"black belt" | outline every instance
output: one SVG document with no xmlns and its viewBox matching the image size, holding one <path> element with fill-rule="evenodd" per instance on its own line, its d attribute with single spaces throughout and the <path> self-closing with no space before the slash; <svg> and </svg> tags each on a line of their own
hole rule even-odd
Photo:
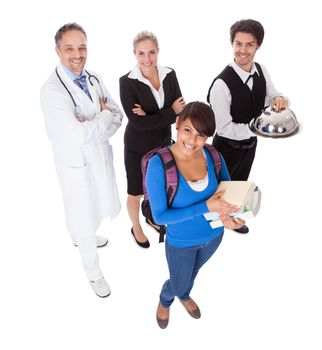
<svg viewBox="0 0 322 350">
<path fill-rule="evenodd" d="M 225 143 L 235 149 L 249 149 L 253 147 L 256 143 L 257 141 L 257 137 L 252 137 L 248 139 L 244 140 L 234 140 L 220 136 L 217 134 L 216 133 L 215 138 L 219 142 Z"/>
</svg>

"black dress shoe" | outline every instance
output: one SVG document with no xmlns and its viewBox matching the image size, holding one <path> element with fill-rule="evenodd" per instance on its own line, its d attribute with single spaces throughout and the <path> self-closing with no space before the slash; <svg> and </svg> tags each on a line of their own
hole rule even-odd
<svg viewBox="0 0 322 350">
<path fill-rule="evenodd" d="M 147 240 L 143 242 L 139 242 L 136 238 L 135 234 L 134 233 L 133 226 L 131 229 L 131 233 L 133 236 L 133 237 L 138 245 L 143 248 L 149 248 L 150 246 L 150 244 L 148 240 Z"/>
<path fill-rule="evenodd" d="M 249 232 L 249 228 L 245 225 L 242 226 L 242 227 L 238 229 L 234 229 L 234 231 L 239 233 L 242 234 L 247 234 Z"/>
</svg>

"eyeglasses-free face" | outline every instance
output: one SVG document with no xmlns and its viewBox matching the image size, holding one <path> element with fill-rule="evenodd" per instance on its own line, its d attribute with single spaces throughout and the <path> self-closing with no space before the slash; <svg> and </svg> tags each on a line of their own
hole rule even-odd
<svg viewBox="0 0 322 350">
<path fill-rule="evenodd" d="M 237 32 L 235 36 L 234 40 L 232 44 L 235 61 L 238 65 L 240 67 L 246 71 L 250 71 L 253 64 L 254 57 L 259 46 L 256 39 L 253 35 L 249 33 Z"/>
<path fill-rule="evenodd" d="M 85 65 L 87 58 L 87 41 L 84 35 L 81 31 L 77 30 L 70 30 L 63 34 L 60 43 L 59 47 L 56 47 L 56 52 L 59 57 L 62 64 L 77 75 L 81 74 Z"/>
<path fill-rule="evenodd" d="M 154 42 L 155 41 L 149 40 L 151 39 L 147 39 L 141 41 L 136 44 L 135 51 L 135 56 L 140 69 L 143 75 L 147 75 L 148 76 L 150 72 L 156 68 L 158 61 L 158 55 L 159 51 Z"/>
</svg>

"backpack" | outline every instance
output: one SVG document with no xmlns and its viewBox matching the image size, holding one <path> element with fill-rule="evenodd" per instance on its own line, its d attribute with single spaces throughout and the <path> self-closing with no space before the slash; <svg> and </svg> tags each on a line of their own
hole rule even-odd
<svg viewBox="0 0 322 350">
<path fill-rule="evenodd" d="M 167 204 L 170 208 L 178 189 L 179 178 L 178 175 L 178 170 L 173 156 L 171 150 L 167 147 L 159 147 L 150 151 L 144 155 L 141 161 L 141 167 L 143 178 L 143 191 L 144 197 L 143 201 L 141 205 L 141 209 L 143 216 L 153 224 L 160 226 L 159 243 L 164 241 L 164 236 L 166 232 L 165 226 L 155 223 L 150 206 L 148 193 L 146 187 L 146 174 L 148 166 L 149 160 L 156 154 L 160 157 L 165 171 L 165 176 L 167 199 Z M 215 172 L 217 179 L 219 179 L 219 174 L 221 170 L 221 164 L 222 166 L 221 158 L 218 151 L 212 146 L 208 144 L 205 144 L 204 147 L 210 154 L 213 161 Z"/>
</svg>

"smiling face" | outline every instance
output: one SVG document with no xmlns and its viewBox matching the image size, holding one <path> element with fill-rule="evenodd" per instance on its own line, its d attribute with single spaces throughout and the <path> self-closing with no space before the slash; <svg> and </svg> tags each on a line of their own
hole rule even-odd
<svg viewBox="0 0 322 350">
<path fill-rule="evenodd" d="M 87 41 L 85 35 L 81 31 L 77 30 L 71 30 L 64 33 L 60 41 L 59 47 L 56 47 L 56 52 L 60 59 L 61 63 L 76 74 L 79 75 L 81 74 L 85 65 L 87 58 Z"/>
<path fill-rule="evenodd" d="M 159 51 L 154 41 L 149 39 L 144 40 L 140 41 L 135 45 L 135 56 L 137 60 L 137 62 L 141 71 L 144 76 L 148 76 L 151 72 L 155 70 L 157 65 L 158 53 Z"/>
<path fill-rule="evenodd" d="M 237 32 L 234 39 L 232 44 L 234 55 L 235 61 L 237 65 L 246 71 L 250 71 L 253 64 L 254 57 L 259 46 L 256 39 L 252 34 L 248 33 L 241 32 Z"/>
<path fill-rule="evenodd" d="M 206 135 L 197 131 L 189 118 L 182 121 L 177 118 L 176 126 L 178 131 L 177 134 L 177 140 L 176 144 L 180 151 L 184 153 L 185 155 L 190 156 L 200 151 L 204 145 L 207 139 Z"/>
</svg>

